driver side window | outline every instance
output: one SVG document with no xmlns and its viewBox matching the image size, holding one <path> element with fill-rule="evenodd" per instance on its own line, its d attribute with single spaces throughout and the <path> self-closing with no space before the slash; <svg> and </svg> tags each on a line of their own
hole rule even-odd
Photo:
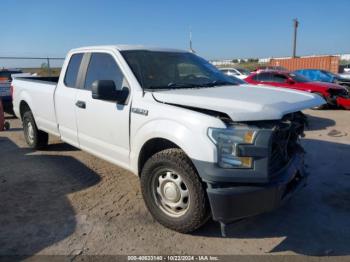
<svg viewBox="0 0 350 262">
<path fill-rule="evenodd" d="M 125 84 L 125 80 L 124 76 L 116 62 L 114 58 L 110 54 L 104 53 L 92 53 L 87 71 L 85 80 L 84 89 L 91 90 L 92 83 L 97 80 L 113 80 L 117 90 L 121 90 Z"/>
</svg>

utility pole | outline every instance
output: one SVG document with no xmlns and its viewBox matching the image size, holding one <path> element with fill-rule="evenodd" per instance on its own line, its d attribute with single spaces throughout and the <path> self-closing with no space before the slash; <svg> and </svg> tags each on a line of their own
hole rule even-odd
<svg viewBox="0 0 350 262">
<path fill-rule="evenodd" d="M 51 59 L 47 58 L 47 64 L 48 72 L 48 76 L 51 77 L 51 73 L 50 60 Z"/>
<path fill-rule="evenodd" d="M 295 19 L 293 19 L 294 32 L 293 43 L 293 56 L 291 57 L 295 58 L 296 56 L 296 47 L 297 35 L 297 31 L 299 23 L 296 17 Z"/>
<path fill-rule="evenodd" d="M 189 38 L 189 50 L 190 52 L 195 53 L 195 52 L 192 46 L 192 31 L 190 27 Z"/>
</svg>

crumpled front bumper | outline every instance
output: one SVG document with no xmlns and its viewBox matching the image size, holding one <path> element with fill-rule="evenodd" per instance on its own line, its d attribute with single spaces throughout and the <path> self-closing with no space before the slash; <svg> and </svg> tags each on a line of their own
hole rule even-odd
<svg viewBox="0 0 350 262">
<path fill-rule="evenodd" d="M 306 185 L 306 181 L 307 175 L 304 170 L 304 157 L 302 152 L 298 152 L 284 168 L 272 176 L 274 179 L 267 183 L 263 184 L 245 184 L 231 185 L 220 184 L 220 186 L 216 186 L 212 184 L 208 184 L 207 192 L 212 212 L 213 219 L 226 224 L 242 218 L 251 216 L 275 209 L 281 205 L 287 200 L 300 188 Z"/>
<path fill-rule="evenodd" d="M 350 97 L 347 98 L 343 97 L 338 97 L 336 100 L 337 105 L 348 110 L 350 110 Z"/>
</svg>

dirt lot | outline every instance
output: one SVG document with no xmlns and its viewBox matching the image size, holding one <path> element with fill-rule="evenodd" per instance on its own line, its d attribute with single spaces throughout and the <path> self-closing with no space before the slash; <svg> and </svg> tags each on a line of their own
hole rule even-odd
<svg viewBox="0 0 350 262">
<path fill-rule="evenodd" d="M 350 255 L 350 111 L 307 111 L 311 124 L 303 143 L 307 152 L 308 170 L 311 174 L 308 187 L 299 192 L 289 203 L 276 211 L 240 221 L 228 227 L 228 238 L 221 238 L 218 223 L 210 222 L 203 228 L 191 235 L 180 234 L 167 229 L 155 222 L 147 211 L 141 197 L 138 178 L 130 173 L 61 142 L 57 138 L 51 137 L 50 145 L 46 151 L 33 152 L 27 149 L 19 120 L 10 119 L 12 130 L 0 133 L 0 254 L 102 254 L 255 254 L 290 254 L 321 255 Z"/>
</svg>

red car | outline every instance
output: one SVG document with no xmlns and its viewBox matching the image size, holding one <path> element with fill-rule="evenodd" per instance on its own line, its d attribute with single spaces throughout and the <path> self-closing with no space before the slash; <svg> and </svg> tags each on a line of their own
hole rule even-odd
<svg viewBox="0 0 350 262">
<path fill-rule="evenodd" d="M 314 82 L 303 76 L 299 74 L 286 71 L 262 71 L 253 73 L 243 80 L 251 84 L 258 85 L 265 85 L 274 86 L 284 88 L 289 88 L 313 93 L 317 94 L 321 96 L 326 100 L 328 104 L 334 106 L 339 106 L 350 110 L 350 98 L 349 91 L 344 87 L 336 84 L 323 82 Z"/>
</svg>

